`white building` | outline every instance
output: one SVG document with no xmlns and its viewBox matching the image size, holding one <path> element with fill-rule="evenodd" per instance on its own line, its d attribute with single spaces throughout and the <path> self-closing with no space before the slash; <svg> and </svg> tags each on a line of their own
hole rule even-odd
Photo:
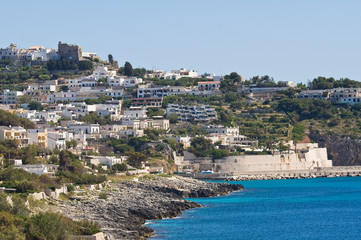
<svg viewBox="0 0 361 240">
<path fill-rule="evenodd" d="M 19 97 L 23 96 L 24 94 L 23 92 L 17 91 L 11 91 L 7 89 L 2 90 L 4 91 L 0 91 L 0 104 L 17 104 L 18 102 Z"/>
<path fill-rule="evenodd" d="M 147 118 L 146 109 L 142 107 L 132 107 L 127 110 L 124 111 L 124 113 L 122 117 L 122 119 L 127 120 L 139 119 L 143 118 Z"/>
<path fill-rule="evenodd" d="M 296 93 L 296 97 L 300 99 L 327 99 L 329 96 L 330 95 L 328 90 L 306 90 L 301 92 L 297 94 Z"/>
<path fill-rule="evenodd" d="M 347 103 L 351 105 L 358 103 L 361 103 L 361 88 L 334 88 L 330 93 L 330 99 L 332 103 Z"/>
<path fill-rule="evenodd" d="M 124 162 L 127 158 L 126 156 L 122 156 L 118 158 L 113 156 L 89 156 L 90 158 L 90 163 L 96 165 L 103 164 L 101 165 L 106 165 L 110 168 L 112 168 L 112 166 L 116 164 L 120 164 Z"/>
<path fill-rule="evenodd" d="M 207 126 L 206 127 L 206 133 L 209 134 L 219 134 L 228 135 L 232 135 L 234 136 L 239 135 L 239 128 L 237 127 L 225 127 L 222 125 L 209 125 Z"/>
<path fill-rule="evenodd" d="M 26 59 L 33 61 L 37 60 L 40 61 L 58 60 L 58 54 L 56 51 L 56 50 L 49 48 L 45 48 L 41 46 L 33 46 L 29 48 L 26 55 Z"/>
<path fill-rule="evenodd" d="M 111 78 L 116 76 L 116 71 L 112 71 L 107 69 L 109 68 L 102 66 L 98 65 L 94 71 L 93 72 L 92 77 L 96 79 L 96 80 L 101 79 L 107 78 Z"/>
<path fill-rule="evenodd" d="M 207 81 L 205 82 L 198 82 L 198 89 L 201 91 L 212 91 L 219 90 L 220 84 L 220 82 L 218 81 Z"/>
<path fill-rule="evenodd" d="M 191 145 L 191 143 L 192 137 L 187 136 L 183 137 L 182 136 L 178 136 L 176 137 L 172 137 L 169 139 L 174 139 L 176 141 L 181 144 L 183 144 L 184 149 L 185 148 L 189 148 Z"/>
<path fill-rule="evenodd" d="M 18 59 L 20 55 L 20 51 L 15 44 L 11 43 L 9 46 L 9 47 L 2 49 L 4 48 L 0 48 L 0 58 L 1 60 Z"/>
<path fill-rule="evenodd" d="M 19 126 L 0 126 L 0 139 L 3 140 L 10 139 L 14 139 L 19 147 L 24 147 L 28 145 L 29 144 L 29 140 L 28 133 L 23 127 Z"/>
<path fill-rule="evenodd" d="M 109 97 L 115 98 L 122 97 L 124 92 L 124 89 L 123 88 L 119 88 L 115 89 L 111 88 L 112 89 L 106 89 L 104 92 L 106 96 L 111 96 Z"/>
<path fill-rule="evenodd" d="M 184 68 L 179 69 L 181 70 L 172 70 L 171 73 L 179 75 L 182 77 L 187 77 L 196 78 L 198 77 L 198 73 L 196 71 L 192 70 L 188 70 Z"/>
<path fill-rule="evenodd" d="M 67 132 L 53 131 L 49 130 L 47 135 L 48 145 L 48 149 L 52 150 L 56 149 L 63 150 L 61 149 L 66 149 L 66 141 L 69 141 L 73 139 L 73 133 L 69 132 Z"/>
<path fill-rule="evenodd" d="M 34 85 L 29 85 L 26 91 L 27 93 L 31 95 L 31 93 L 38 92 L 55 92 L 56 90 L 56 85 L 54 84 L 32 84 Z"/>
<path fill-rule="evenodd" d="M 36 164 L 34 165 L 24 165 L 16 166 L 13 168 L 18 169 L 22 169 L 30 173 L 33 173 L 38 175 L 47 174 L 51 175 L 55 175 L 58 169 L 58 165 L 50 164 Z"/>
<path fill-rule="evenodd" d="M 69 129 L 73 129 L 79 131 L 79 133 L 88 134 L 98 134 L 100 133 L 100 129 L 99 124 L 93 124 L 77 123 L 73 123 L 71 122 L 67 124 L 67 125 Z"/>
<path fill-rule="evenodd" d="M 45 148 L 47 148 L 48 147 L 47 132 L 48 134 L 47 129 L 28 129 L 29 144 L 36 144 L 41 146 Z"/>
<path fill-rule="evenodd" d="M 56 92 L 52 94 L 50 94 L 48 95 L 48 99 L 47 101 L 51 103 L 61 102 L 68 101 L 75 101 L 77 98 L 77 92 Z"/>
<path fill-rule="evenodd" d="M 133 87 L 137 85 L 142 83 L 143 82 L 142 78 L 132 77 L 118 76 L 120 77 L 113 76 L 115 77 L 109 77 L 107 78 L 107 82 L 108 86 L 119 87 Z"/>
<path fill-rule="evenodd" d="M 157 98 L 161 98 L 165 96 L 168 96 L 169 91 L 169 87 L 151 87 L 144 85 L 142 85 L 138 87 L 137 92 L 137 97 L 140 98 L 152 98 L 156 97 Z"/>
<path fill-rule="evenodd" d="M 178 116 L 178 120 L 185 121 L 209 121 L 214 119 L 218 119 L 214 108 L 209 107 L 209 105 L 201 105 L 189 106 L 173 104 L 169 104 L 167 108 L 167 117 L 168 117 L 173 114 L 179 115 Z"/>
</svg>

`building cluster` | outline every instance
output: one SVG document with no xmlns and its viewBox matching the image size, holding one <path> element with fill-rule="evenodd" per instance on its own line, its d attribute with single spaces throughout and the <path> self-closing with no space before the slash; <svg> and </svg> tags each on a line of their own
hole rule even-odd
<svg viewBox="0 0 361 240">
<path fill-rule="evenodd" d="M 97 57 L 96 53 L 83 52 L 80 46 L 74 44 L 70 44 L 59 42 L 58 45 L 58 49 L 46 48 L 42 46 L 33 46 L 27 49 L 22 49 L 18 48 L 16 44 L 11 43 L 8 47 L 4 48 L 0 48 L 0 60 L 11 60 L 18 61 L 16 60 L 31 61 L 44 61 L 64 59 L 70 60 L 79 61 L 86 58 L 95 58 Z"/>
<path fill-rule="evenodd" d="M 33 82 L 23 91 L 14 91 L 7 89 L 0 91 L 0 109 L 8 111 L 31 121 L 36 126 L 32 129 L 25 129 L 19 126 L 0 126 L 0 140 L 15 140 L 19 147 L 25 147 L 32 143 L 53 150 L 71 149 L 75 153 L 99 152 L 98 139 L 116 138 L 141 137 L 146 134 L 146 128 L 169 131 L 171 127 L 169 119 L 176 117 L 178 122 L 202 123 L 205 127 L 206 137 L 223 148 L 234 147 L 257 147 L 257 141 L 249 141 L 246 136 L 240 134 L 238 127 L 229 127 L 210 125 L 210 121 L 217 120 L 217 114 L 214 108 L 207 105 L 186 105 L 174 104 L 164 105 L 163 98 L 168 96 L 184 94 L 189 95 L 206 96 L 221 95 L 220 87 L 223 77 L 207 73 L 200 75 L 195 70 L 188 70 L 183 68 L 169 72 L 158 70 L 149 73 L 144 77 L 175 80 L 182 78 L 203 78 L 194 86 L 159 86 L 146 79 L 135 77 L 122 76 L 110 66 L 94 61 L 94 71 L 87 76 L 79 76 L 68 79 L 61 79 L 38 82 Z M 66 60 L 79 61 L 89 58 L 97 58 L 96 53 L 83 52 L 81 46 L 59 42 L 57 50 L 46 48 L 40 46 L 27 49 L 20 49 L 12 43 L 8 48 L 0 49 L 0 59 L 18 61 L 37 61 Z M 127 157 L 93 156 L 86 159 L 93 165 L 105 165 L 110 169 L 114 164 L 123 163 Z M 17 167 L 36 174 L 54 174 L 57 169 L 57 165 L 23 165 L 15 160 Z M 182 144 L 186 148 L 190 146 L 192 137 L 186 137 L 166 135 Z M 160 107 L 166 109 L 165 116 L 148 116 L 149 111 L 158 111 Z M 33 101 L 40 103 L 40 107 L 35 108 L 30 105 Z M 86 118 L 99 119 L 91 122 L 87 123 Z"/>
<path fill-rule="evenodd" d="M 352 105 L 356 104 L 357 103 L 361 103 L 361 88 L 333 88 L 335 89 L 314 90 L 310 90 L 302 91 L 301 93 L 297 94 L 297 98 L 302 99 L 318 99 L 329 100 L 333 103 L 337 104 L 346 103 Z"/>
<path fill-rule="evenodd" d="M 217 141 L 222 149 L 228 149 L 238 147 L 246 149 L 254 148 L 258 148 L 258 140 L 248 140 L 247 136 L 239 134 L 239 127 L 228 127 L 221 125 L 205 125 L 205 130 L 207 134 L 204 138 L 211 140 L 214 145 Z M 175 140 L 179 143 L 183 145 L 184 148 L 190 148 L 193 137 L 187 136 L 176 136 L 170 138 Z"/>
</svg>

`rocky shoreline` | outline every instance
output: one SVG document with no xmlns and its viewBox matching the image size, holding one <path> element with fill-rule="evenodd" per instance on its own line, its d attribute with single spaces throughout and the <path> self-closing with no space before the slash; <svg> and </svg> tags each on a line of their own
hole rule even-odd
<svg viewBox="0 0 361 240">
<path fill-rule="evenodd" d="M 109 239 L 145 239 L 153 235 L 153 230 L 143 224 L 148 220 L 160 219 L 174 217 L 182 213 L 182 211 L 190 208 L 201 207 L 198 203 L 193 202 L 183 199 L 187 198 L 208 197 L 227 194 L 230 192 L 243 189 L 243 185 L 234 185 L 226 183 L 215 183 L 180 177 L 159 177 L 155 180 L 133 181 L 126 181 L 115 183 L 111 183 L 106 189 L 107 199 L 100 199 L 97 192 L 89 193 L 86 198 L 76 198 L 66 201 L 60 201 L 58 205 L 58 210 L 68 217 L 78 220 L 83 219 L 87 219 L 99 223 L 105 236 Z"/>
</svg>

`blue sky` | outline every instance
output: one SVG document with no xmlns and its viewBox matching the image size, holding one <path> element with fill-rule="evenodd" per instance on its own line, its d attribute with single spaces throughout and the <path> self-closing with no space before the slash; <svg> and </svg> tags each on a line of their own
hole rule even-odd
<svg viewBox="0 0 361 240">
<path fill-rule="evenodd" d="M 319 76 L 348 77 L 355 80 L 361 80 L 361 1 L 307 0 L 298 1 L 286 0 L 186 0 L 181 1 L 161 0 L 133 0 L 129 1 L 115 0 L 63 0 L 59 1 L 41 0 L 13 0 L 1 2 L 0 19 L 2 23 L 2 33 L 0 39 L 0 47 L 7 47 L 11 42 L 15 43 L 21 48 L 27 48 L 34 45 L 56 48 L 58 41 L 79 44 L 85 51 L 96 52 L 104 60 L 110 52 L 121 65 L 127 60 L 135 67 L 155 68 L 166 70 L 178 69 L 184 67 L 196 70 L 200 73 L 209 72 L 219 74 L 225 74 L 235 71 L 247 78 L 257 75 L 271 75 L 275 80 L 305 82 Z"/>
</svg>

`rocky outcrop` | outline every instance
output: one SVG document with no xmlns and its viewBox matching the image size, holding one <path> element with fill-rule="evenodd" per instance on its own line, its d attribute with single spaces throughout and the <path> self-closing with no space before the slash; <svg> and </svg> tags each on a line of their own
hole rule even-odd
<svg viewBox="0 0 361 240">
<path fill-rule="evenodd" d="M 314 133 L 309 134 L 309 136 L 312 141 L 319 143 L 319 147 L 326 147 L 327 149 L 329 159 L 333 160 L 333 166 L 346 166 L 361 165 L 361 140 L 357 139 L 352 139 L 349 137 L 345 137 L 334 135 L 329 135 Z"/>
<path fill-rule="evenodd" d="M 220 183 L 213 183 L 179 177 L 172 177 L 170 178 L 160 178 L 156 180 L 150 180 L 138 182 L 127 182 L 113 183 L 107 191 L 107 200 L 99 199 L 96 194 L 86 200 L 81 200 L 63 201 L 59 206 L 59 210 L 69 217 L 75 219 L 86 219 L 94 221 L 100 224 L 105 235 L 112 239 L 144 239 L 152 235 L 153 230 L 143 225 L 146 220 L 158 219 L 174 217 L 182 213 L 182 211 L 191 208 L 200 207 L 199 204 L 183 199 L 189 197 L 206 197 L 226 194 L 232 191 L 243 189 L 243 186 Z"/>
</svg>

